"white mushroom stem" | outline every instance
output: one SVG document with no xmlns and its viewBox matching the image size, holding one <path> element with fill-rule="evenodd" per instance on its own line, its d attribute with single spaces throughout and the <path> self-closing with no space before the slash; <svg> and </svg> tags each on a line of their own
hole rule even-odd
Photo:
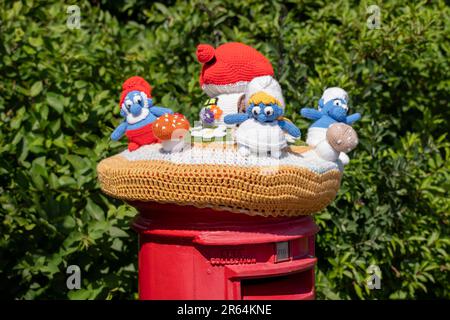
<svg viewBox="0 0 450 320">
<path fill-rule="evenodd" d="M 319 157 L 325 160 L 329 161 L 333 161 L 333 162 L 337 160 L 340 152 L 336 151 L 328 142 L 328 141 L 325 140 L 317 144 L 314 150 Z"/>
<path fill-rule="evenodd" d="M 165 140 L 161 142 L 163 150 L 167 151 L 168 152 L 178 152 L 182 151 L 185 145 L 185 140 L 183 139 L 173 139 L 171 140 Z"/>
</svg>

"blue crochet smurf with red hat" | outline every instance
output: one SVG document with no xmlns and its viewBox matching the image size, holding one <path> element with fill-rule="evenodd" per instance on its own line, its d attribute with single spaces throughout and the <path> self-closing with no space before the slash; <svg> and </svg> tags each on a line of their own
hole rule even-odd
<svg viewBox="0 0 450 320">
<path fill-rule="evenodd" d="M 125 134 L 128 139 L 128 147 L 129 151 L 133 151 L 139 148 L 140 146 L 159 142 L 159 139 L 154 135 L 152 127 L 153 122 L 159 117 L 167 113 L 172 114 L 172 110 L 163 107 L 153 106 L 153 101 L 151 95 L 151 87 L 148 82 L 142 78 L 137 76 L 133 76 L 125 81 L 122 86 L 122 92 L 120 100 L 120 115 L 126 119 L 115 129 L 111 135 L 111 139 L 117 141 Z"/>
</svg>

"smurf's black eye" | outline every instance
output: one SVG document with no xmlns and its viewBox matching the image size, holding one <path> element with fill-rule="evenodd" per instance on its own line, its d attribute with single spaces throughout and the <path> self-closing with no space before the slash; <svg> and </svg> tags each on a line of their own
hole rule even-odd
<svg viewBox="0 0 450 320">
<path fill-rule="evenodd" d="M 274 114 L 274 111 L 272 107 L 266 107 L 265 109 L 264 107 L 264 112 L 266 116 L 270 116 Z"/>
<path fill-rule="evenodd" d="M 261 108 L 257 106 L 252 109 L 252 113 L 254 116 L 258 116 L 260 114 L 261 110 Z"/>
<path fill-rule="evenodd" d="M 134 103 L 139 104 L 143 101 L 142 100 L 141 96 L 138 95 L 133 98 Z"/>
<path fill-rule="evenodd" d="M 126 100 L 124 104 L 126 109 L 127 109 L 129 112 L 132 104 L 133 103 L 129 100 Z"/>
<path fill-rule="evenodd" d="M 336 106 L 338 106 L 338 107 L 342 105 L 340 104 L 342 104 L 340 100 L 334 100 L 333 104 Z"/>
</svg>

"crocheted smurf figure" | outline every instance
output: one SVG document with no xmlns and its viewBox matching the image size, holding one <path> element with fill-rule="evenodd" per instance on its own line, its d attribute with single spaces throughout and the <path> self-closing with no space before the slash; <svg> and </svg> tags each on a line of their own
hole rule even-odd
<svg viewBox="0 0 450 320">
<path fill-rule="evenodd" d="M 287 145 L 286 137 L 284 131 L 295 137 L 300 137 L 301 133 L 299 129 L 291 122 L 283 117 L 284 111 L 284 106 L 280 100 L 263 91 L 260 91 L 250 96 L 248 100 L 248 105 L 245 113 L 238 113 L 225 116 L 225 123 L 230 124 L 240 124 L 236 131 L 235 136 L 238 147 L 238 152 L 245 157 L 251 153 L 260 154 L 266 154 L 270 152 L 271 157 L 280 158 L 282 151 Z"/>
<path fill-rule="evenodd" d="M 172 110 L 163 107 L 153 106 L 151 94 L 152 89 L 148 82 L 142 78 L 137 76 L 133 76 L 125 81 L 122 86 L 122 91 L 120 101 L 120 115 L 126 119 L 115 129 L 111 135 L 111 139 L 117 141 L 125 134 L 128 139 L 128 147 L 129 151 L 133 151 L 139 148 L 140 146 L 159 142 L 159 139 L 154 135 L 152 127 L 153 122 L 159 117 L 167 113 L 172 114 Z"/>
<path fill-rule="evenodd" d="M 326 133 L 330 127 L 338 123 L 346 125 L 350 125 L 360 119 L 361 115 L 357 113 L 351 115 L 347 115 L 348 109 L 348 95 L 346 91 L 337 87 L 333 87 L 325 90 L 319 102 L 318 109 L 306 108 L 301 108 L 301 115 L 311 120 L 315 120 L 309 128 L 307 135 L 307 144 L 315 148 L 317 154 L 326 160 L 335 161 L 338 157 L 344 165 L 349 163 L 349 159 L 345 152 L 340 152 L 331 146 L 337 145 L 329 142 L 330 139 L 334 141 L 350 140 L 351 149 L 355 147 L 357 143 L 357 135 L 351 127 L 346 130 L 332 130 L 331 135 Z M 338 132 L 341 136 L 343 131 L 345 136 L 334 137 L 333 135 Z M 345 151 L 350 151 L 348 147 Z"/>
</svg>

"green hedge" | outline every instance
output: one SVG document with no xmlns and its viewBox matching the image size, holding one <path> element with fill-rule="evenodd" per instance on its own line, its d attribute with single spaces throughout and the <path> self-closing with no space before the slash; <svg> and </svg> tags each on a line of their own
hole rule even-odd
<svg viewBox="0 0 450 320">
<path fill-rule="evenodd" d="M 137 238 L 129 226 L 135 210 L 99 192 L 95 168 L 100 160 L 123 149 L 126 142 L 113 143 L 108 137 L 119 121 L 118 104 L 121 82 L 131 75 L 142 75 L 153 85 L 156 102 L 185 114 L 192 120 L 196 119 L 200 104 L 205 98 L 198 85 L 199 64 L 195 60 L 195 46 L 202 41 L 216 45 L 229 41 L 240 41 L 256 47 L 272 61 L 288 102 L 288 114 L 305 133 L 308 123 L 298 113 L 302 106 L 314 106 L 325 87 L 337 85 L 349 90 L 353 110 L 363 113 L 363 119 L 355 125 L 361 142 L 345 172 L 341 189 L 335 202 L 315 218 L 321 229 L 317 237 L 317 296 L 325 299 L 422 298 L 450 298 L 449 278 L 449 169 L 450 145 L 447 137 L 449 113 L 449 9 L 443 1 L 409 4 L 405 1 L 388 1 L 381 3 L 381 29 L 368 29 L 367 3 L 348 1 L 201 1 L 197 0 L 147 4 L 143 1 L 78 1 L 81 11 L 81 30 L 66 27 L 67 4 L 24 0 L 5 3 L 0 7 L 0 219 L 0 296 L 9 298 L 42 299 L 64 298 L 79 299 L 137 298 Z M 73 263 L 82 268 L 82 290 L 68 291 L 66 287 L 66 267 Z M 381 289 L 370 291 L 364 284 L 370 264 L 378 265 L 382 271 Z"/>
</svg>

